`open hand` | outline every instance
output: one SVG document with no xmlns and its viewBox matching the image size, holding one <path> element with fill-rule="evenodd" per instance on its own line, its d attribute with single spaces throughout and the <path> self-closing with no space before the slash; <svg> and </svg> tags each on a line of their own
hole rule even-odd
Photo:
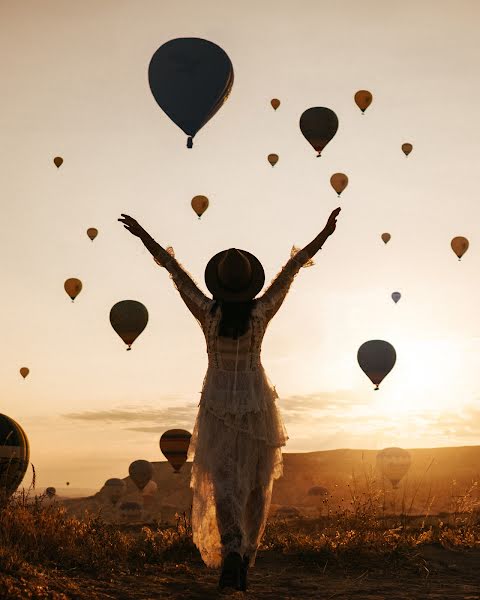
<svg viewBox="0 0 480 600">
<path fill-rule="evenodd" d="M 342 208 L 338 207 L 331 213 L 324 229 L 324 231 L 328 236 L 332 235 L 336 228 L 336 219 Z"/>
<path fill-rule="evenodd" d="M 127 230 L 134 235 L 140 238 L 144 237 L 147 233 L 139 224 L 135 219 L 128 215 L 122 213 L 123 219 L 119 217 L 118 221 L 122 222 Z"/>
</svg>

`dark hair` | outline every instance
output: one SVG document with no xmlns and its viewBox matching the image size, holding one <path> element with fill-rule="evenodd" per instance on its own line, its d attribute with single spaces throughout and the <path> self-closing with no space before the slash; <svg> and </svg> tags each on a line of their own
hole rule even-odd
<svg viewBox="0 0 480 600">
<path fill-rule="evenodd" d="M 218 333 L 222 337 L 237 339 L 247 331 L 249 324 L 251 312 L 255 304 L 256 300 L 251 300 L 244 302 L 232 302 L 216 300 L 211 309 L 211 314 L 215 314 L 216 310 L 220 305 L 221 311 L 221 316 Z"/>
</svg>

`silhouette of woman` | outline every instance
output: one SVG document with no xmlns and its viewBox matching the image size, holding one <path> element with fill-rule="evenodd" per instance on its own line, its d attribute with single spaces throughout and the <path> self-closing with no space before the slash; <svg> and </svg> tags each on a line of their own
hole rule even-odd
<svg viewBox="0 0 480 600">
<path fill-rule="evenodd" d="M 214 299 L 206 296 L 172 255 L 163 248 L 131 217 L 125 214 L 119 220 L 129 232 L 140 238 L 157 263 L 167 269 L 183 300 L 200 325 L 205 335 L 208 355 L 208 369 L 204 380 L 200 403 L 189 451 L 189 458 L 193 458 L 191 485 L 193 492 L 192 522 L 193 538 L 206 565 L 210 567 L 222 567 L 219 586 L 247 590 L 247 569 L 254 564 L 258 546 L 266 524 L 274 480 L 282 475 L 282 448 L 288 438 L 275 401 L 277 394 L 267 377 L 260 360 L 261 344 L 268 324 L 282 304 L 297 273 L 313 257 L 336 228 L 336 219 L 341 209 L 337 208 L 332 212 L 324 229 L 312 242 L 292 256 L 264 293 L 256 299 L 264 284 L 264 270 L 259 260 L 247 251 L 231 248 L 215 255 L 208 263 L 205 272 L 205 282 Z"/>
</svg>

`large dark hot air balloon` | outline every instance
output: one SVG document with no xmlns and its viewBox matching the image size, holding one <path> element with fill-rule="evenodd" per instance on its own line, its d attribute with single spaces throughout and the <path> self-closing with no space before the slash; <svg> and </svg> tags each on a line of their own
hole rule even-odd
<svg viewBox="0 0 480 600">
<path fill-rule="evenodd" d="M 181 429 L 173 429 L 165 432 L 160 439 L 160 449 L 164 455 L 173 467 L 177 474 L 187 459 L 187 455 L 191 437 L 191 435 L 188 431 Z"/>
<path fill-rule="evenodd" d="M 127 488 L 125 481 L 119 478 L 111 478 L 106 481 L 104 485 L 104 492 L 109 501 L 114 505 L 116 504 L 125 493 Z"/>
<path fill-rule="evenodd" d="M 16 490 L 22 481 L 27 469 L 29 462 L 29 445 L 27 437 L 21 426 L 8 416 L 0 414 L 0 501 L 4 501 L 10 497 Z"/>
<path fill-rule="evenodd" d="M 234 76 L 232 63 L 223 49 L 210 41 L 199 38 L 176 38 L 160 46 L 151 59 L 148 71 L 150 89 L 157 103 L 170 118 L 188 136 L 187 147 L 192 148 L 194 136 L 217 112 L 229 96 L 233 84 Z"/>
<path fill-rule="evenodd" d="M 110 312 L 110 321 L 113 328 L 122 339 L 128 346 L 127 350 L 130 350 L 132 345 L 135 340 L 142 332 L 145 328 L 148 322 L 148 312 L 145 306 L 140 302 L 132 300 L 125 300 L 117 303 L 113 306 Z"/>
<path fill-rule="evenodd" d="M 357 358 L 359 365 L 375 386 L 375 390 L 379 390 L 379 384 L 392 369 L 396 361 L 396 353 L 394 347 L 388 342 L 381 340 L 371 340 L 362 344 L 359 349 L 357 354 Z"/>
<path fill-rule="evenodd" d="M 377 454 L 376 463 L 378 469 L 384 477 L 386 477 L 391 483 L 394 489 L 398 489 L 400 480 L 407 474 L 411 464 L 411 457 L 409 452 L 401 448 L 393 447 L 383 449 Z"/>
<path fill-rule="evenodd" d="M 300 118 L 300 128 L 304 136 L 318 153 L 319 158 L 322 151 L 335 135 L 338 128 L 338 120 L 337 116 L 331 109 L 323 107 L 312 107 L 303 112 Z"/>
<path fill-rule="evenodd" d="M 129 474 L 132 480 L 141 492 L 148 482 L 152 479 L 153 473 L 153 469 L 152 464 L 148 461 L 140 459 L 135 461 L 130 464 L 129 469 Z"/>
</svg>

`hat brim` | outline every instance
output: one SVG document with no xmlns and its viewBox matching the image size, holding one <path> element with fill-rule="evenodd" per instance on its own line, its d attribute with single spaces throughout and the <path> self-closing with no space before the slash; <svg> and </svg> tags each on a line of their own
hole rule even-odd
<svg viewBox="0 0 480 600">
<path fill-rule="evenodd" d="M 265 275 L 263 267 L 259 260 L 252 254 L 244 250 L 240 250 L 249 260 L 252 272 L 251 280 L 248 286 L 242 290 L 237 292 L 229 290 L 223 287 L 220 282 L 217 275 L 217 267 L 227 250 L 223 250 L 212 257 L 207 264 L 205 271 L 205 282 L 207 287 L 215 299 L 219 299 L 229 301 L 247 301 L 252 299 L 262 290 L 265 280 Z"/>
</svg>

